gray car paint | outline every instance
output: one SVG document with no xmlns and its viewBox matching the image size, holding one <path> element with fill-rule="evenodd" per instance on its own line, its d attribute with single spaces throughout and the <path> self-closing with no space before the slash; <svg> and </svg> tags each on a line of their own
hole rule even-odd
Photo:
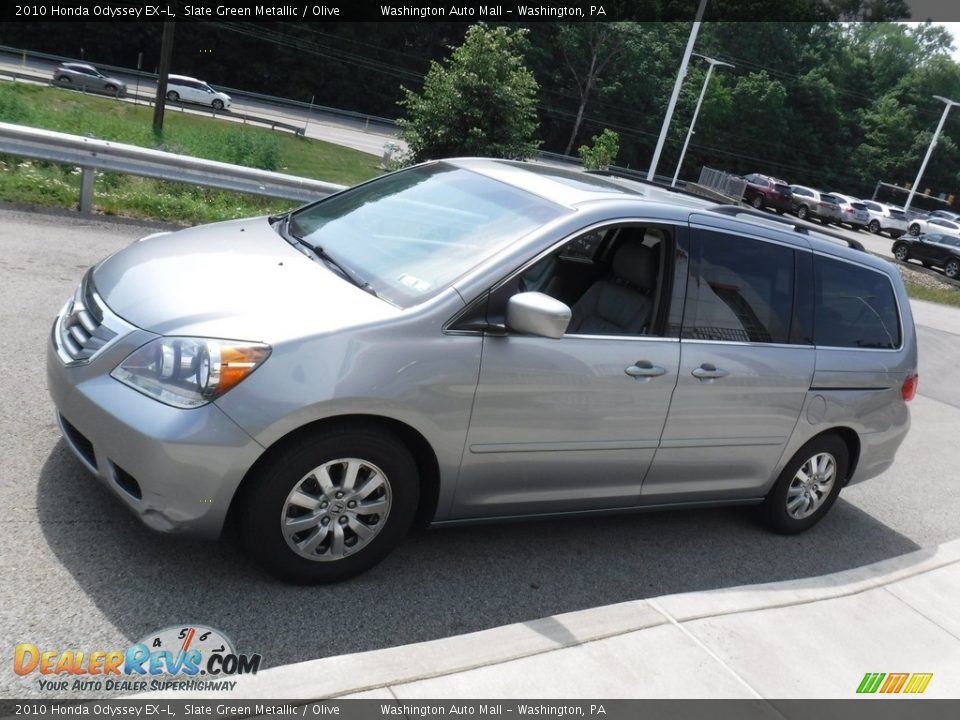
<svg viewBox="0 0 960 720">
<path fill-rule="evenodd" d="M 361 290 L 293 249 L 261 218 L 200 227 L 136 243 L 102 263 L 93 274 L 98 292 L 125 326 L 120 338 L 82 367 L 66 367 L 50 345 L 47 383 L 60 413 L 89 438 L 96 450 L 98 476 L 146 523 L 158 530 L 216 535 L 244 476 L 265 450 L 299 428 L 348 416 L 376 418 L 413 433 L 431 450 L 439 475 L 434 522 L 683 503 L 750 501 L 762 498 L 797 448 L 831 426 L 847 428 L 860 439 L 856 481 L 883 471 L 909 427 L 909 413 L 898 392 L 905 377 L 916 369 L 916 343 L 907 298 L 894 268 L 884 261 L 762 219 L 746 220 L 703 211 L 710 204 L 649 189 L 644 196 L 570 190 L 504 162 L 465 160 L 458 165 L 563 201 L 572 210 L 474 267 L 444 292 L 403 311 Z M 650 338 L 498 336 L 450 324 L 486 291 L 590 226 L 621 221 L 690 225 L 746 234 L 870 266 L 892 278 L 905 331 L 900 351 L 872 351 Z M 160 334 L 196 335 L 266 342 L 273 348 L 270 358 L 244 381 L 208 406 L 188 411 L 167 407 L 111 379 L 108 373 L 133 350 Z M 663 376 L 642 383 L 624 373 L 624 367 L 645 359 L 667 369 Z M 731 371 L 729 377 L 708 384 L 689 376 L 692 369 L 707 360 Z M 115 465 L 136 476 L 145 492 L 140 501 L 121 490 L 111 472 Z"/>
</svg>

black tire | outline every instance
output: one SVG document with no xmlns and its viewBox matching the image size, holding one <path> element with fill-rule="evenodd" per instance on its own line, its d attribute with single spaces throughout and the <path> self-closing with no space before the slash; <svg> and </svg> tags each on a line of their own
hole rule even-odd
<svg viewBox="0 0 960 720">
<path fill-rule="evenodd" d="M 944 268 L 944 274 L 951 279 L 957 279 L 960 274 L 960 260 L 954 259 L 950 259 L 946 264 Z"/>
<path fill-rule="evenodd" d="M 403 538 L 409 530 L 419 502 L 419 481 L 416 463 L 406 446 L 393 434 L 368 425 L 352 424 L 314 436 L 307 436 L 285 448 L 248 480 L 253 483 L 244 494 L 240 518 L 244 544 L 249 557 L 269 573 L 281 579 L 298 584 L 311 584 L 341 581 L 365 571 L 383 559 Z M 377 528 L 368 541 L 353 531 L 356 515 L 349 518 L 345 503 L 351 499 L 351 493 L 330 498 L 315 479 L 315 471 L 329 464 L 332 487 L 338 489 L 347 465 L 336 461 L 350 459 L 364 463 L 378 471 L 384 482 L 374 493 L 359 499 L 361 505 L 371 499 L 388 502 L 385 520 L 381 515 L 359 514 L 370 519 L 365 529 Z M 281 522 L 307 516 L 318 519 L 316 523 L 290 539 L 294 544 L 307 542 L 316 534 L 323 538 L 316 549 L 333 554 L 338 521 L 344 529 L 339 530 L 344 557 L 324 560 L 313 551 L 313 560 L 293 549 L 281 529 Z M 294 489 L 299 489 L 319 503 L 311 511 L 289 502 Z M 361 547 L 350 555 L 350 540 Z M 357 475 L 358 488 L 365 488 L 365 480 Z M 303 514 L 289 514 L 295 509 Z M 376 473 L 363 476 L 368 480 Z"/>
<path fill-rule="evenodd" d="M 829 226 L 832 222 L 830 220 L 824 217 L 820 217 L 819 220 L 820 223 L 825 226 Z"/>
<path fill-rule="evenodd" d="M 899 231 L 889 231 L 889 234 L 891 238 L 895 240 L 901 237 L 904 233 L 903 233 Z"/>
<path fill-rule="evenodd" d="M 57 78 L 57 81 L 68 85 L 72 84 L 72 80 L 69 76 L 62 75 Z"/>
<path fill-rule="evenodd" d="M 180 98 L 179 94 L 175 91 L 167 91 L 166 97 L 168 101 L 174 102 L 178 102 Z"/>
<path fill-rule="evenodd" d="M 776 209 L 776 213 L 779 215 L 782 215 L 786 212 L 782 209 Z"/>
<path fill-rule="evenodd" d="M 104 90 L 108 92 L 115 93 L 117 92 L 117 87 L 111 84 L 109 84 L 104 87 Z"/>
<path fill-rule="evenodd" d="M 807 220 L 809 216 L 809 208 L 805 205 L 799 205 L 797 209 L 797 217 L 802 220 Z"/>
<path fill-rule="evenodd" d="M 909 234 L 913 236 L 917 236 L 920 234 L 919 227 L 918 223 L 914 223 L 909 226 L 908 230 Z"/>
<path fill-rule="evenodd" d="M 826 515 L 838 496 L 842 486 L 846 482 L 849 463 L 849 451 L 842 439 L 835 434 L 825 434 L 813 439 L 800 448 L 783 470 L 761 507 L 761 516 L 767 527 L 781 534 L 795 534 L 805 531 L 817 523 Z M 803 484 L 800 474 L 800 469 L 817 457 L 829 457 L 831 460 L 833 479 L 828 491 L 819 495 L 819 502 L 809 515 L 799 518 L 792 515 L 788 510 L 788 495 L 792 485 L 798 483 L 802 488 Z M 801 505 L 799 509 L 802 513 L 804 500 L 801 495 Z"/>
<path fill-rule="evenodd" d="M 759 210 L 763 208 L 764 200 L 764 196 L 761 194 L 756 194 L 750 201 L 750 203 L 753 208 Z"/>
<path fill-rule="evenodd" d="M 874 234 L 879 234 L 881 229 L 878 221 L 874 219 L 869 222 L 868 227 L 869 231 Z"/>
<path fill-rule="evenodd" d="M 223 100 L 216 99 L 212 102 L 212 106 L 214 110 L 219 111 L 223 110 L 224 106 Z"/>
<path fill-rule="evenodd" d="M 894 256 L 898 261 L 905 262 L 909 260 L 910 256 L 910 252 L 908 246 L 904 244 L 898 244 L 894 246 L 893 251 Z"/>
</svg>

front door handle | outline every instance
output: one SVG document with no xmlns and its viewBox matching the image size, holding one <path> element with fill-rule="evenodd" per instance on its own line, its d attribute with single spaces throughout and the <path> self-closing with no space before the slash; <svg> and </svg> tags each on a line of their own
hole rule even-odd
<svg viewBox="0 0 960 720">
<path fill-rule="evenodd" d="M 643 360 L 625 368 L 624 372 L 628 375 L 642 381 L 648 381 L 650 378 L 664 375 L 667 372 L 665 368 L 653 365 L 651 362 Z"/>
<path fill-rule="evenodd" d="M 728 371 L 721 369 L 710 363 L 703 363 L 701 366 L 692 370 L 692 375 L 704 382 L 709 382 L 715 379 L 726 377 L 729 373 Z"/>
</svg>

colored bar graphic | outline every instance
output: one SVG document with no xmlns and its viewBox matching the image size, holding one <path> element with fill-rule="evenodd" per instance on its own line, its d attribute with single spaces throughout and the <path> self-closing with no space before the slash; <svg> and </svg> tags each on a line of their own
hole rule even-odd
<svg viewBox="0 0 960 720">
<path fill-rule="evenodd" d="M 876 692 L 885 676 L 885 673 L 866 673 L 857 689 L 856 693 L 872 693 Z"/>
<path fill-rule="evenodd" d="M 923 693 L 932 678 L 933 674 L 931 673 L 914 673 L 911 678 L 904 691 L 906 693 Z"/>
<path fill-rule="evenodd" d="M 914 694 L 923 693 L 933 677 L 933 673 L 892 673 L 888 674 L 882 673 L 865 673 L 856 691 L 859 694 L 870 694 L 878 692 L 885 694 L 909 693 Z"/>
<path fill-rule="evenodd" d="M 880 693 L 899 693 L 905 684 L 910 673 L 892 673 L 888 675 L 886 680 L 880 689 Z"/>
</svg>

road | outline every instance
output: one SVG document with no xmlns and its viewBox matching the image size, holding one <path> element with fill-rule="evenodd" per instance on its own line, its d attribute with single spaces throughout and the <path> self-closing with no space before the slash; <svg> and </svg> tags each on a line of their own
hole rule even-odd
<svg viewBox="0 0 960 720">
<path fill-rule="evenodd" d="M 290 124 L 305 128 L 306 137 L 322 140 L 382 157 L 385 143 L 392 142 L 405 148 L 391 126 L 372 120 L 351 117 L 314 109 L 281 106 L 257 99 L 233 97 L 232 112 Z M 39 84 L 48 84 L 58 63 L 30 58 L 25 63 L 18 57 L 0 52 L 0 72 L 17 72 L 32 75 Z M 128 89 L 132 93 L 138 90 L 141 95 L 154 95 L 157 83 L 148 78 L 138 78 L 133 74 L 104 72 L 128 83 Z M 188 106 L 168 105 L 168 112 L 186 112 L 209 115 L 209 111 Z M 223 119 L 239 121 L 228 112 L 217 115 Z M 10 81 L 10 77 L 0 74 L 0 80 Z M 126 98 L 120 102 L 135 102 L 134 98 Z M 65 93 L 77 90 L 63 89 Z"/>
<path fill-rule="evenodd" d="M 0 402 L 5 409 L 0 426 L 0 517 L 5 528 L 0 555 L 0 635 L 6 639 L 0 659 L 0 697 L 37 695 L 36 682 L 9 673 L 14 643 L 31 642 L 48 649 L 119 649 L 156 629 L 186 623 L 204 623 L 228 634 L 242 653 L 261 652 L 265 667 L 437 638 L 607 604 L 680 592 L 812 576 L 854 567 L 960 537 L 960 493 L 956 493 L 954 449 L 960 428 L 960 374 L 954 361 L 960 352 L 960 312 L 922 303 L 916 305 L 920 342 L 920 396 L 912 403 L 913 427 L 893 468 L 874 480 L 846 489 L 830 515 L 809 533 L 794 537 L 775 536 L 758 527 L 747 509 L 718 509 L 427 531 L 408 540 L 380 566 L 351 582 L 326 587 L 292 587 L 273 580 L 248 565 L 233 536 L 214 544 L 155 534 L 143 527 L 77 462 L 59 437 L 44 381 L 44 359 L 51 321 L 88 266 L 156 228 L 141 223 L 46 211 L 25 212 L 0 205 L 0 308 L 5 354 L 0 377 Z"/>
</svg>

